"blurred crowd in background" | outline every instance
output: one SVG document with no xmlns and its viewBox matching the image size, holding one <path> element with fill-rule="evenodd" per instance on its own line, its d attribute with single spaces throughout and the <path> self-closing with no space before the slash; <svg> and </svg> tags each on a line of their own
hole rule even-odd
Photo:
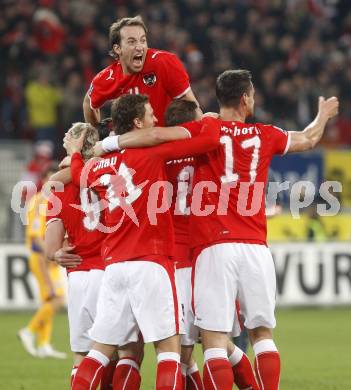
<svg viewBox="0 0 351 390">
<path fill-rule="evenodd" d="M 307 159 L 292 157 L 283 165 L 281 161 L 273 162 L 272 171 L 275 180 L 309 180 L 318 186 L 324 178 L 341 181 L 343 190 L 340 200 L 343 209 L 351 207 L 351 154 L 349 150 L 351 141 L 351 0 L 162 0 L 2 0 L 0 18 L 0 141 L 2 157 L 7 154 L 0 167 L 0 198 L 4 207 L 0 208 L 0 237 L 15 240 L 21 237 L 21 228 L 8 228 L 16 222 L 11 213 L 9 195 L 17 180 L 31 180 L 40 190 L 42 177 L 53 159 L 63 157 L 62 136 L 72 123 L 83 120 L 82 101 L 94 75 L 110 63 L 108 40 L 109 26 L 119 18 L 141 14 L 149 30 L 148 36 L 149 46 L 174 52 L 182 59 L 190 76 L 192 87 L 204 111 L 218 110 L 214 89 L 216 76 L 227 68 L 247 68 L 252 71 L 256 90 L 255 120 L 275 124 L 288 130 L 301 130 L 312 120 L 316 112 L 318 96 L 338 96 L 341 102 L 340 115 L 328 127 L 318 152 Z M 351 219 L 345 214 L 338 215 L 333 219 L 329 218 L 325 233 L 313 217 L 313 207 L 309 220 L 313 226 L 301 219 L 292 224 L 290 215 L 272 219 L 270 230 L 273 239 L 317 239 L 350 239 Z M 22 149 L 29 146 L 32 151 L 24 157 Z M 283 207 L 288 208 L 289 204 L 283 202 Z M 108 105 L 103 114 L 108 115 Z"/>
<path fill-rule="evenodd" d="M 215 77 L 225 69 L 242 67 L 252 70 L 256 89 L 256 120 L 276 124 L 289 130 L 299 130 L 309 123 L 315 114 L 318 95 L 339 95 L 341 102 L 340 117 L 329 126 L 323 142 L 325 147 L 344 148 L 351 145 L 351 6 L 348 0 L 171 0 L 160 1 L 139 0 L 3 0 L 0 18 L 0 83 L 1 87 L 0 106 L 0 138 L 46 140 L 57 143 L 71 123 L 82 120 L 82 99 L 94 75 L 113 60 L 108 56 L 108 31 L 110 24 L 119 18 L 141 14 L 149 29 L 149 46 L 175 52 L 183 61 L 189 73 L 193 88 L 204 110 L 217 111 L 217 106 L 214 91 Z"/>
</svg>

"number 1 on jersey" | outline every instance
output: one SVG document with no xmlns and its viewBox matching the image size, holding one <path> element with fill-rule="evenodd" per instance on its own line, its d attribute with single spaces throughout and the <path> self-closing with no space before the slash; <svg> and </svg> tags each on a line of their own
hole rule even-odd
<svg viewBox="0 0 351 390">
<path fill-rule="evenodd" d="M 190 215 L 190 206 L 188 203 L 188 197 L 192 192 L 192 187 L 194 172 L 194 166 L 185 166 L 179 173 L 177 177 L 177 181 L 178 185 L 175 209 L 175 215 Z"/>
<path fill-rule="evenodd" d="M 229 183 L 234 182 L 239 180 L 239 174 L 234 172 L 234 154 L 233 141 L 231 137 L 227 135 L 225 135 L 220 138 L 220 144 L 224 145 L 225 165 L 225 175 L 221 176 L 221 183 Z M 245 140 L 241 142 L 241 148 L 246 149 L 253 147 L 253 151 L 251 157 L 251 161 L 249 173 L 250 177 L 250 184 L 253 184 L 255 182 L 257 174 L 257 169 L 259 157 L 259 150 L 261 145 L 261 141 L 258 136 L 254 136 Z"/>
<path fill-rule="evenodd" d="M 237 181 L 239 179 L 239 175 L 238 174 L 233 172 L 234 168 L 234 157 L 233 142 L 231 137 L 225 135 L 220 138 L 220 142 L 223 146 L 224 144 L 225 166 L 225 175 L 221 176 L 221 182 L 226 184 L 228 183 Z"/>
</svg>

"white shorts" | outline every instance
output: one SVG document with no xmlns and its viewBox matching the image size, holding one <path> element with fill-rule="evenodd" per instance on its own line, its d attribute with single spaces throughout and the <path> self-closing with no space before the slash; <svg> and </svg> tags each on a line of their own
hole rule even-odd
<svg viewBox="0 0 351 390">
<path fill-rule="evenodd" d="M 240 318 L 240 314 L 238 298 L 235 303 L 234 320 L 232 330 L 229 335 L 230 339 L 231 338 L 239 337 L 243 329 L 243 324 Z"/>
<path fill-rule="evenodd" d="M 185 334 L 181 336 L 181 345 L 188 346 L 194 345 L 197 341 L 199 337 L 199 330 L 194 324 L 194 316 L 191 305 L 192 295 L 192 286 L 191 281 L 192 267 L 185 267 L 183 268 L 176 269 L 176 281 L 177 289 L 179 300 L 181 305 L 184 318 L 184 328 Z"/>
<path fill-rule="evenodd" d="M 242 313 L 245 319 L 244 326 L 251 329 L 261 326 L 269 328 L 274 328 L 276 324 L 274 313 L 275 307 L 276 280 L 273 259 L 269 249 L 262 245 L 235 243 L 224 243 L 214 245 L 203 250 L 196 260 L 193 291 L 194 295 L 195 324 L 202 329 L 225 332 L 232 332 L 235 313 L 235 300 L 239 298 Z"/>
<path fill-rule="evenodd" d="M 88 330 L 92 327 L 96 315 L 97 301 L 100 287 L 104 271 L 95 269 L 88 271 L 76 271 L 68 274 L 68 313 L 70 336 L 70 340 L 71 350 L 74 352 L 87 352 L 91 349 L 92 341 L 88 334 Z"/>
<path fill-rule="evenodd" d="M 161 340 L 183 332 L 182 327 L 182 321 L 181 308 L 177 298 L 174 264 L 168 261 L 162 265 L 155 262 L 138 260 L 110 264 L 106 268 L 99 295 L 96 319 L 92 328 L 89 333 L 92 339 L 101 343 L 122 346 L 137 341 L 141 332 L 145 343 Z"/>
<path fill-rule="evenodd" d="M 186 346 L 191 346 L 198 342 L 200 334 L 199 329 L 194 323 L 195 317 L 192 308 L 192 285 L 191 281 L 192 269 L 191 267 L 186 267 L 182 268 L 176 269 L 176 282 L 178 295 L 181 305 L 184 318 L 184 326 L 185 334 L 181 336 L 181 345 Z M 239 313 L 238 308 L 236 305 L 234 315 L 234 322 L 233 327 L 231 331 L 228 336 L 231 337 L 237 337 L 240 335 L 242 328 L 241 324 L 239 320 Z"/>
</svg>

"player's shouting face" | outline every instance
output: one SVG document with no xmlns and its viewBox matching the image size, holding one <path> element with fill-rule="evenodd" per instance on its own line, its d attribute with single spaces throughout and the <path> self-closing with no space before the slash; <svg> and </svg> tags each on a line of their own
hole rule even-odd
<svg viewBox="0 0 351 390">
<path fill-rule="evenodd" d="M 144 63 L 148 47 L 147 42 L 145 30 L 140 26 L 124 26 L 120 31 L 120 37 L 121 35 L 120 43 L 115 49 L 123 68 L 123 71 L 128 74 L 140 72 L 142 70 Z"/>
</svg>

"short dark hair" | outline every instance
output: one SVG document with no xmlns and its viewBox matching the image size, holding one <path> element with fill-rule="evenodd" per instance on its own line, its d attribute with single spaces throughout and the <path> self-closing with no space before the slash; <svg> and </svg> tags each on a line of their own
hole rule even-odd
<svg viewBox="0 0 351 390">
<path fill-rule="evenodd" d="M 126 94 L 113 101 L 111 108 L 111 115 L 112 119 L 113 129 L 117 135 L 121 135 L 133 129 L 134 125 L 134 119 L 138 118 L 143 119 L 145 115 L 145 105 L 150 101 L 146 95 L 134 94 Z"/>
<path fill-rule="evenodd" d="M 123 18 L 118 20 L 111 25 L 109 31 L 109 43 L 110 49 L 109 53 L 112 57 L 117 59 L 119 57 L 114 53 L 113 49 L 113 45 L 118 44 L 116 45 L 120 45 L 121 40 L 121 36 L 120 32 L 123 27 L 128 26 L 139 26 L 143 28 L 146 34 L 148 31 L 144 22 L 141 16 L 137 14 L 137 16 L 130 18 Z"/>
<path fill-rule="evenodd" d="M 250 71 L 242 69 L 236 70 L 229 70 L 225 71 L 219 75 L 216 81 L 216 95 L 220 106 L 228 107 L 232 106 L 236 107 L 240 104 L 240 100 L 244 93 L 248 94 L 252 86 L 252 76 Z"/>
<path fill-rule="evenodd" d="M 177 99 L 172 101 L 167 108 L 164 116 L 165 118 L 165 122 L 166 126 L 175 126 L 187 122 L 192 121 L 196 119 L 196 110 L 198 106 L 194 101 L 184 100 Z"/>
<path fill-rule="evenodd" d="M 96 128 L 98 132 L 99 138 L 100 141 L 109 136 L 111 130 L 112 131 L 113 129 L 112 118 L 110 117 L 106 118 L 105 118 L 96 125 Z"/>
</svg>

